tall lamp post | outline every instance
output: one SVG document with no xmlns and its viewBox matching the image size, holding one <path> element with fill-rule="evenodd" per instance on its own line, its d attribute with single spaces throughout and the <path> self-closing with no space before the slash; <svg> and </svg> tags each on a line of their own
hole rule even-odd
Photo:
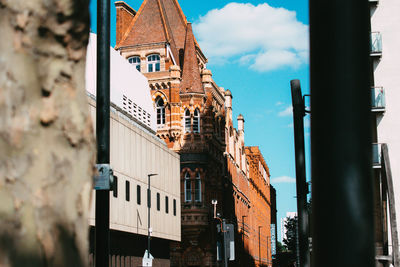
<svg viewBox="0 0 400 267">
<path fill-rule="evenodd" d="M 260 237 L 260 229 L 264 226 L 258 226 L 258 230 L 259 240 L 259 264 L 261 267 L 261 247 L 260 244 L 261 246 Z"/>
<path fill-rule="evenodd" d="M 149 259 L 150 257 L 150 235 L 151 231 L 150 226 L 150 203 L 151 198 L 150 191 L 150 177 L 158 175 L 159 174 L 148 174 L 148 182 L 147 197 L 148 215 L 148 238 L 147 255 Z"/>
<path fill-rule="evenodd" d="M 109 166 L 110 162 L 110 0 L 99 0 L 97 3 L 97 65 L 96 112 L 97 161 L 98 164 L 105 164 Z M 109 229 L 110 225 L 110 198 L 109 190 L 96 190 L 95 215 L 95 267 L 109 267 L 110 235 Z"/>
</svg>

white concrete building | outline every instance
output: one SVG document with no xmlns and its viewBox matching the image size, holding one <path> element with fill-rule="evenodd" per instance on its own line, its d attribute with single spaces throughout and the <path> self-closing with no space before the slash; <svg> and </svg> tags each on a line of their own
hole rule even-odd
<svg viewBox="0 0 400 267">
<path fill-rule="evenodd" d="M 155 112 L 151 98 L 147 79 L 113 49 L 111 48 L 111 75 L 110 150 L 110 164 L 117 178 L 117 190 L 110 193 L 110 212 L 111 266 L 118 266 L 123 262 L 129 266 L 139 266 L 147 245 L 148 223 L 147 189 L 148 185 L 148 174 L 158 174 L 151 177 L 150 200 L 150 218 L 152 233 L 152 241 L 151 252 L 160 265 L 169 267 L 169 241 L 181 241 L 180 168 L 180 156 L 168 148 L 164 142 L 155 135 Z M 91 115 L 94 125 L 96 121 L 96 44 L 95 35 L 91 34 L 87 55 L 86 86 Z M 89 221 L 91 226 L 95 226 L 95 198 L 93 196 Z M 93 249 L 91 243 L 91 254 Z"/>
<path fill-rule="evenodd" d="M 284 242 L 282 241 L 287 238 L 286 237 L 287 230 L 285 226 L 285 225 L 289 218 L 290 219 L 297 217 L 297 212 L 287 212 L 285 218 L 281 218 L 281 238 L 280 242 Z"/>
<path fill-rule="evenodd" d="M 400 121 L 400 55 L 400 2 L 397 0 L 369 0 L 370 4 L 371 18 L 371 55 L 373 63 L 373 88 L 372 110 L 376 120 L 376 130 L 373 134 L 376 143 L 380 144 L 384 143 L 388 146 L 393 182 L 394 198 L 396 206 L 395 209 L 397 217 L 397 225 L 400 226 Z M 377 255 L 381 254 L 385 255 L 385 242 L 388 243 L 389 254 L 392 255 L 392 244 L 390 228 L 390 206 L 385 212 L 381 209 L 381 213 L 383 234 L 381 239 L 380 234 L 376 234 L 378 242 L 383 240 L 383 244 L 377 244 Z M 379 166 L 381 157 L 380 152 L 380 146 L 375 145 L 374 149 L 375 177 L 379 177 L 382 172 Z M 376 182 L 377 191 L 379 192 L 379 182 Z M 385 222 L 386 215 L 388 221 L 386 224 Z M 377 195 L 375 199 L 380 198 Z M 388 238 L 388 242 L 384 240 Z"/>
</svg>

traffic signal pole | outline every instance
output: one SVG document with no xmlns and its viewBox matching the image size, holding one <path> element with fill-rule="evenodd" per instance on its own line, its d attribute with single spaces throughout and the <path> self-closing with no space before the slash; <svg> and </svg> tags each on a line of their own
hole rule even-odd
<svg viewBox="0 0 400 267">
<path fill-rule="evenodd" d="M 97 164 L 110 164 L 110 0 L 97 0 L 97 81 L 96 104 L 96 123 L 97 153 Z M 109 245 L 110 241 L 109 234 L 109 190 L 96 190 L 95 223 L 95 267 L 109 267 Z"/>
<path fill-rule="evenodd" d="M 332 1 L 310 0 L 310 55 L 311 83 L 311 145 L 312 167 L 312 210 L 313 266 L 336 267 L 375 267 L 373 204 L 372 162 L 372 140 L 370 80 L 370 37 L 369 28 L 370 12 L 367 0 L 338 0 Z"/>
<path fill-rule="evenodd" d="M 304 132 L 304 124 L 305 108 L 299 80 L 291 80 L 291 86 L 293 113 L 294 136 L 295 152 L 296 174 L 297 207 L 298 215 L 298 251 L 300 267 L 309 267 L 310 263 L 309 244 L 308 245 L 309 231 L 307 203 L 307 184 L 306 180 L 305 157 Z"/>
</svg>

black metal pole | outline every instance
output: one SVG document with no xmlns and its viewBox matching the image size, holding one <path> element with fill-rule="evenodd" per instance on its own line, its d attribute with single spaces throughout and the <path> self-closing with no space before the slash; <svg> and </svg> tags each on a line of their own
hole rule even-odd
<svg viewBox="0 0 400 267">
<path fill-rule="evenodd" d="M 313 266 L 370 267 L 375 266 L 374 255 L 374 244 L 372 162 L 370 93 L 369 24 L 370 14 L 367 0 L 338 0 L 332 1 L 310 0 L 311 106 L 312 111 L 311 124 L 312 186 L 312 226 L 313 248 Z"/>
<path fill-rule="evenodd" d="M 150 179 L 151 175 L 148 175 L 148 183 L 147 198 L 148 214 L 148 258 L 150 258 Z"/>
<path fill-rule="evenodd" d="M 97 148 L 98 153 L 96 161 L 100 164 L 110 164 L 110 0 L 97 0 L 97 79 L 96 114 L 96 126 Z M 95 261 L 96 267 L 109 267 L 109 203 L 109 191 L 105 190 L 96 190 L 95 224 Z"/>
<path fill-rule="evenodd" d="M 299 262 L 301 267 L 306 267 L 310 266 L 310 258 L 308 241 L 309 235 L 307 203 L 307 185 L 306 180 L 305 157 L 304 132 L 304 124 L 305 108 L 299 80 L 291 80 L 291 88 L 293 112 L 294 138 L 295 152 L 296 174 L 297 207 L 298 215 L 298 242 Z"/>
</svg>

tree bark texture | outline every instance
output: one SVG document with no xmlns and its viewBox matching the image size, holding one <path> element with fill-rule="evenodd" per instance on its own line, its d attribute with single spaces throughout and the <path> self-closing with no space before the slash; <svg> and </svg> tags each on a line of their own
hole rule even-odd
<svg viewBox="0 0 400 267">
<path fill-rule="evenodd" d="M 88 253 L 88 221 L 89 201 L 92 184 L 91 178 L 95 161 L 95 150 L 92 123 L 90 119 L 84 83 L 86 51 L 89 33 L 89 0 L 0 0 L 0 267 L 53 266 L 63 266 L 78 267 L 87 265 Z"/>
</svg>

